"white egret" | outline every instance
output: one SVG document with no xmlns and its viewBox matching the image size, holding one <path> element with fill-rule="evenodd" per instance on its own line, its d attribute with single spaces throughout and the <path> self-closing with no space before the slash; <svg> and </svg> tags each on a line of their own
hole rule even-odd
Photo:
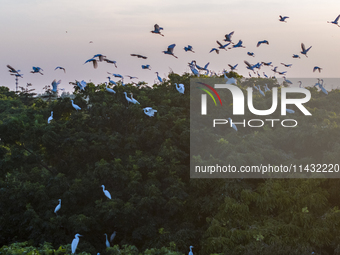
<svg viewBox="0 0 340 255">
<path fill-rule="evenodd" d="M 285 82 L 289 84 L 293 84 L 292 83 L 289 79 L 288 81 L 285 76 L 283 77 Z"/>
<path fill-rule="evenodd" d="M 39 73 L 42 75 L 44 74 L 40 72 L 44 70 L 39 67 L 33 67 L 35 66 L 32 67 L 33 69 L 34 70 L 29 73 Z"/>
<path fill-rule="evenodd" d="M 162 36 L 163 36 L 165 35 L 161 34 L 160 30 L 164 30 L 163 29 L 161 26 L 160 28 L 158 24 L 156 24 L 154 26 L 154 30 L 150 32 L 152 33 L 159 34 Z"/>
<path fill-rule="evenodd" d="M 214 50 L 218 55 L 219 53 L 219 49 L 215 48 L 212 48 L 209 53 L 213 52 Z"/>
<path fill-rule="evenodd" d="M 188 47 L 184 47 L 184 49 L 187 53 L 187 51 L 192 51 L 190 52 L 196 53 L 193 51 L 193 47 L 190 45 L 186 46 Z"/>
<path fill-rule="evenodd" d="M 295 113 L 295 111 L 291 109 L 287 109 L 286 107 L 286 112 L 289 113 Z"/>
<path fill-rule="evenodd" d="M 76 234 L 74 239 L 73 240 L 71 245 L 72 253 L 73 254 L 75 253 L 77 246 L 79 242 L 79 236 L 83 236 L 79 234 Z"/>
<path fill-rule="evenodd" d="M 234 45 L 230 48 L 228 49 L 235 48 L 242 48 L 240 47 L 244 48 L 246 47 L 241 44 L 243 43 L 242 40 L 241 41 L 240 39 L 238 43 Z"/>
<path fill-rule="evenodd" d="M 267 84 L 265 84 L 265 92 L 270 91 L 270 89 L 269 89 Z"/>
<path fill-rule="evenodd" d="M 53 70 L 55 70 L 60 69 L 64 71 L 65 74 L 66 72 L 65 68 L 58 66 Z"/>
<path fill-rule="evenodd" d="M 53 121 L 53 111 L 51 111 L 51 115 L 48 119 L 48 125 L 51 121 L 52 119 Z"/>
<path fill-rule="evenodd" d="M 264 96 L 265 96 L 264 92 L 261 90 L 260 85 L 258 85 L 258 89 L 261 95 Z"/>
<path fill-rule="evenodd" d="M 106 236 L 106 242 L 105 243 L 107 248 L 111 247 L 110 246 L 110 244 L 107 237 L 107 236 L 106 232 L 104 235 Z"/>
<path fill-rule="evenodd" d="M 116 231 L 114 231 L 110 237 L 110 242 L 112 242 L 116 235 Z"/>
<path fill-rule="evenodd" d="M 231 44 L 229 43 L 228 43 L 224 45 L 218 41 L 216 41 L 219 46 L 219 49 L 223 49 L 228 50 L 225 48 Z"/>
<path fill-rule="evenodd" d="M 54 213 L 58 214 L 56 213 L 59 211 L 61 207 L 61 199 L 59 199 L 59 203 L 55 208 Z"/>
<path fill-rule="evenodd" d="M 252 52 L 247 52 L 248 55 L 251 56 L 255 57 L 255 54 Z"/>
<path fill-rule="evenodd" d="M 286 67 L 291 67 L 293 65 L 291 64 L 280 63 Z"/>
<path fill-rule="evenodd" d="M 264 71 L 263 74 L 266 79 L 267 78 L 269 77 L 265 74 L 265 73 Z"/>
<path fill-rule="evenodd" d="M 236 86 L 237 82 L 237 81 L 234 77 L 230 78 L 227 77 L 226 81 L 227 79 L 226 84 L 235 84 Z"/>
<path fill-rule="evenodd" d="M 185 89 L 184 84 L 179 84 L 179 85 L 176 83 L 175 83 L 177 91 L 180 93 L 184 94 Z"/>
<path fill-rule="evenodd" d="M 111 93 L 115 93 L 113 94 L 117 93 L 113 90 L 114 89 L 108 88 L 107 82 L 105 82 L 106 88 L 107 91 Z"/>
<path fill-rule="evenodd" d="M 124 92 L 126 100 L 129 102 L 127 103 L 132 103 L 132 101 L 128 96 L 127 98 L 127 94 L 128 93 Z"/>
<path fill-rule="evenodd" d="M 193 255 L 192 248 L 195 248 L 192 246 L 189 247 L 190 250 L 188 254 L 189 255 Z"/>
<path fill-rule="evenodd" d="M 166 54 L 174 56 L 175 58 L 179 58 L 178 57 L 174 55 L 173 51 L 175 46 L 176 46 L 176 44 L 172 44 L 168 46 L 167 51 L 163 51 L 164 54 Z"/>
<path fill-rule="evenodd" d="M 116 68 L 117 68 L 117 67 L 116 63 L 118 62 L 114 61 L 104 58 L 103 60 L 108 63 L 113 64 L 114 64 Z"/>
<path fill-rule="evenodd" d="M 151 70 L 150 65 L 142 65 L 142 69 L 147 69 Z"/>
<path fill-rule="evenodd" d="M 97 54 L 92 57 L 94 58 L 98 57 L 99 61 L 101 62 L 107 57 L 101 54 Z"/>
<path fill-rule="evenodd" d="M 272 62 L 261 62 L 263 65 L 268 66 L 272 66 Z"/>
<path fill-rule="evenodd" d="M 301 43 L 301 47 L 302 49 L 301 54 L 303 54 L 307 57 L 308 57 L 307 54 L 308 51 L 310 50 L 312 46 L 310 46 L 310 47 L 306 49 L 304 43 Z"/>
<path fill-rule="evenodd" d="M 150 107 L 146 107 L 144 108 L 143 109 L 145 114 L 149 116 L 149 117 L 153 117 L 155 113 L 156 112 L 158 111 L 153 109 Z"/>
<path fill-rule="evenodd" d="M 239 65 L 237 64 L 233 66 L 229 64 L 228 65 L 231 69 L 231 71 L 236 70 L 236 67 Z"/>
<path fill-rule="evenodd" d="M 279 15 L 280 19 L 278 20 L 282 22 L 288 22 L 284 20 L 290 17 L 286 16 L 283 16 Z"/>
<path fill-rule="evenodd" d="M 140 58 L 147 59 L 147 57 L 139 54 L 129 54 L 132 56 L 137 56 L 135 57 Z"/>
<path fill-rule="evenodd" d="M 300 58 L 300 56 L 296 54 L 292 54 L 294 55 L 291 57 L 296 58 Z"/>
<path fill-rule="evenodd" d="M 111 196 L 109 191 L 105 190 L 105 186 L 104 185 L 100 186 L 103 188 L 103 191 L 106 197 L 109 197 L 107 198 L 111 199 Z"/>
<path fill-rule="evenodd" d="M 78 105 L 74 104 L 73 100 L 71 100 L 72 105 L 74 108 L 75 109 L 78 111 L 78 110 L 82 110 L 81 109 Z"/>
<path fill-rule="evenodd" d="M 319 82 L 319 88 L 323 91 L 321 92 L 325 93 L 327 96 L 328 94 L 327 90 L 323 87 L 323 81 L 324 83 L 323 79 L 321 79 L 322 83 L 320 84 Z"/>
<path fill-rule="evenodd" d="M 57 92 L 57 88 L 58 86 L 61 82 L 61 81 L 60 79 L 57 83 L 56 79 L 54 79 L 51 84 L 52 86 L 52 90 L 53 92 Z"/>
<path fill-rule="evenodd" d="M 234 33 L 234 31 L 233 31 L 230 33 L 225 35 L 225 37 L 224 41 L 226 41 L 231 42 L 231 38 Z"/>
<path fill-rule="evenodd" d="M 316 65 L 313 69 L 313 73 L 314 72 L 317 70 L 318 70 L 320 74 L 321 70 L 323 69 L 317 66 Z"/>
<path fill-rule="evenodd" d="M 269 42 L 266 40 L 262 40 L 264 41 L 258 41 L 257 46 L 258 48 L 261 44 L 265 44 L 269 45 Z"/>
<path fill-rule="evenodd" d="M 131 102 L 134 104 L 140 104 L 137 100 L 133 98 L 133 93 L 129 93 L 131 94 Z"/>
<path fill-rule="evenodd" d="M 228 119 L 230 123 L 232 123 L 232 128 L 236 131 L 238 131 L 238 130 L 235 124 L 231 122 L 233 121 L 232 120 L 230 117 Z"/>
<path fill-rule="evenodd" d="M 87 62 L 92 62 L 93 63 L 93 67 L 96 69 L 98 65 L 97 60 L 93 58 L 89 59 L 83 64 L 89 63 Z"/>
<path fill-rule="evenodd" d="M 114 81 L 110 79 L 112 78 L 108 77 L 107 78 L 109 79 L 109 83 L 111 83 L 115 85 L 116 85 L 118 84 Z"/>
<path fill-rule="evenodd" d="M 157 78 L 161 84 L 163 81 L 161 77 L 160 77 L 158 72 L 154 72 L 157 74 Z"/>
<path fill-rule="evenodd" d="M 111 74 L 115 77 L 117 77 L 123 79 L 125 78 L 121 75 L 119 74 Z M 110 73 L 109 72 L 109 74 L 110 74 Z"/>
<path fill-rule="evenodd" d="M 339 14 L 334 21 L 328 21 L 326 22 L 331 23 L 337 25 L 339 28 L 340 26 L 338 23 L 340 16 Z"/>
<path fill-rule="evenodd" d="M 299 88 L 302 88 L 302 81 L 298 81 L 299 85 Z"/>
</svg>

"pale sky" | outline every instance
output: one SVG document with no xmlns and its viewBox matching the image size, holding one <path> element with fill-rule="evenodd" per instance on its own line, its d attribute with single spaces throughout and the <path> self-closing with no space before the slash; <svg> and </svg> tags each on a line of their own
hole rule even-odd
<svg viewBox="0 0 340 255">
<path fill-rule="evenodd" d="M 264 0 L 260 1 L 244 0 L 214 0 L 209 2 L 200 0 L 180 0 L 166 1 L 146 0 L 142 1 L 132 0 L 121 1 L 103 0 L 92 1 L 80 0 L 0 0 L 1 5 L 0 14 L 1 51 L 0 62 L 0 85 L 15 90 L 15 78 L 8 73 L 7 64 L 21 70 L 24 78 L 19 80 L 19 85 L 23 86 L 31 82 L 38 93 L 55 79 L 62 81 L 59 87 L 71 91 L 73 87 L 67 82 L 77 80 L 91 81 L 97 84 L 107 81 L 107 72 L 136 76 L 152 85 L 156 80 L 156 71 L 165 79 L 171 68 L 175 73 L 191 72 L 187 63 L 196 60 L 198 65 L 203 66 L 210 61 L 209 69 L 221 73 L 224 68 L 229 71 L 228 64 L 238 64 L 237 73 L 249 77 L 244 60 L 254 64 L 261 61 L 272 62 L 281 71 L 287 71 L 287 78 L 339 78 L 340 66 L 340 27 L 326 22 L 334 20 L 340 13 L 340 2 L 336 0 L 317 1 L 313 0 L 293 1 Z M 209 52 L 213 47 L 217 47 L 216 39 L 223 43 L 224 35 L 235 30 L 232 39 L 236 44 L 240 38 L 246 48 L 239 49 L 221 50 L 219 54 Z M 109 59 L 117 61 L 118 68 L 104 62 L 98 62 L 98 68 L 94 69 L 91 63 L 83 65 L 86 60 L 99 53 L 105 55 Z M 162 53 L 168 45 L 175 43 L 174 53 L 179 59 Z M 150 33 L 156 23 L 163 27 L 164 37 Z M 312 47 L 308 53 L 308 58 L 300 54 L 302 43 Z M 44 75 L 30 73 L 32 66 L 42 67 Z M 273 75 L 270 67 L 262 67 L 259 74 Z M 147 60 L 130 57 L 131 52 L 147 56 Z M 182 49 L 190 43 L 196 53 L 186 52 Z M 259 40 L 268 40 L 270 45 L 255 46 Z M 279 22 L 279 15 L 290 16 L 286 23 Z M 312 72 L 314 65 L 323 68 L 321 74 Z M 152 70 L 142 70 L 141 64 L 149 64 Z M 61 70 L 53 70 L 58 66 L 63 66 L 66 70 L 66 74 Z M 280 62 L 294 65 L 290 68 L 285 68 Z M 302 59 L 293 59 L 292 54 L 299 54 Z M 247 56 L 248 51 L 255 52 L 255 57 Z"/>
</svg>

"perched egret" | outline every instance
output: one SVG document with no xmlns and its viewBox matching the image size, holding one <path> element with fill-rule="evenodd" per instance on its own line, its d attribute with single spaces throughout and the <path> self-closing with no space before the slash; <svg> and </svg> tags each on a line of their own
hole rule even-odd
<svg viewBox="0 0 340 255">
<path fill-rule="evenodd" d="M 283 77 L 285 82 L 289 84 L 293 84 L 292 83 L 289 79 L 288 81 L 285 76 Z"/>
<path fill-rule="evenodd" d="M 83 64 L 85 64 L 91 62 L 93 63 L 93 67 L 96 69 L 98 65 L 97 60 L 93 58 L 89 59 Z"/>
<path fill-rule="evenodd" d="M 174 55 L 173 51 L 175 46 L 176 46 L 176 44 L 172 44 L 168 46 L 167 51 L 163 51 L 164 54 L 166 54 L 174 56 L 175 58 L 179 58 L 178 57 Z"/>
<path fill-rule="evenodd" d="M 111 195 L 110 195 L 109 191 L 105 190 L 105 186 L 104 185 L 100 186 L 103 188 L 103 191 L 106 197 L 109 197 L 107 198 L 111 199 Z M 124 93 L 126 93 L 125 91 Z"/>
<path fill-rule="evenodd" d="M 128 96 L 127 98 L 127 94 L 128 93 L 124 92 L 126 100 L 129 102 L 127 103 L 132 103 L 132 101 Z"/>
<path fill-rule="evenodd" d="M 164 30 L 163 29 L 161 26 L 160 28 L 158 24 L 155 24 L 154 26 L 154 30 L 150 32 L 152 33 L 159 34 L 163 36 L 165 35 L 161 34 L 160 30 Z"/>
<path fill-rule="evenodd" d="M 61 81 L 60 79 L 57 83 L 56 79 L 54 79 L 51 84 L 52 86 L 52 90 L 53 92 L 57 92 L 57 88 L 58 86 L 61 82 Z"/>
<path fill-rule="evenodd" d="M 238 130 L 235 124 L 231 122 L 233 121 L 232 120 L 230 117 L 228 119 L 230 123 L 232 123 L 232 128 L 236 131 L 238 131 Z"/>
<path fill-rule="evenodd" d="M 267 78 L 269 77 L 265 74 L 265 73 L 264 71 L 263 74 L 266 79 Z"/>
<path fill-rule="evenodd" d="M 114 231 L 110 237 L 110 242 L 112 242 L 116 235 L 116 231 Z"/>
<path fill-rule="evenodd" d="M 157 79 L 160 80 L 158 81 L 162 83 L 163 81 L 161 77 L 160 77 L 158 72 L 154 72 L 157 74 Z"/>
<path fill-rule="evenodd" d="M 282 22 L 288 22 L 286 21 L 285 20 L 290 17 L 286 16 L 283 16 L 279 15 L 280 19 L 278 20 Z"/>
<path fill-rule="evenodd" d="M 110 244 L 107 237 L 107 236 L 106 232 L 104 235 L 106 236 L 106 242 L 105 243 L 107 248 L 111 247 L 110 246 Z"/>
<path fill-rule="evenodd" d="M 64 71 L 65 74 L 66 72 L 65 68 L 58 66 L 53 70 L 55 70 L 60 69 Z"/>
<path fill-rule="evenodd" d="M 311 48 L 313 46 L 310 46 L 310 47 L 306 49 L 304 43 L 301 43 L 301 50 L 302 48 L 301 54 L 303 54 L 307 57 L 308 57 L 307 54 L 307 53 Z"/>
<path fill-rule="evenodd" d="M 323 87 L 323 81 L 324 83 L 323 79 L 321 79 L 322 83 L 320 84 L 319 85 L 320 90 L 321 89 L 324 94 L 328 95 L 328 94 L 327 90 Z"/>
<path fill-rule="evenodd" d="M 139 58 L 148 59 L 146 58 L 148 57 L 137 54 L 129 54 L 132 56 L 137 56 L 135 57 Z"/>
<path fill-rule="evenodd" d="M 192 248 L 195 248 L 192 246 L 189 247 L 190 250 L 188 254 L 189 255 L 193 255 Z"/>
<path fill-rule="evenodd" d="M 71 100 L 72 105 L 77 111 L 80 110 L 82 109 L 78 106 L 79 105 L 74 104 L 73 100 Z"/>
<path fill-rule="evenodd" d="M 131 102 L 134 104 L 140 104 L 137 100 L 133 98 L 133 93 L 129 93 L 131 94 Z"/>
<path fill-rule="evenodd" d="M 323 69 L 317 66 L 316 65 L 313 69 L 313 73 L 314 72 L 317 70 L 318 70 L 320 74 L 321 70 Z"/>
<path fill-rule="evenodd" d="M 117 93 L 113 90 L 114 89 L 108 88 L 107 82 L 105 82 L 106 88 L 107 91 L 111 93 L 115 93 L 113 94 Z"/>
<path fill-rule="evenodd" d="M 143 109 L 145 114 L 149 116 L 149 117 L 153 117 L 155 113 L 156 112 L 158 111 L 153 109 L 150 107 L 146 107 L 144 108 Z"/>
<path fill-rule="evenodd" d="M 179 85 L 176 83 L 175 83 L 177 91 L 180 93 L 184 94 L 185 89 L 184 84 L 179 84 Z"/>
<path fill-rule="evenodd" d="M 188 47 L 184 47 L 184 50 L 187 51 L 185 52 L 190 51 L 194 53 L 193 48 L 191 45 L 186 46 Z"/>
<path fill-rule="evenodd" d="M 53 121 L 53 111 L 51 111 L 51 115 L 48 119 L 48 125 L 51 121 L 52 119 Z"/>
<path fill-rule="evenodd" d="M 264 41 L 258 41 L 257 46 L 258 48 L 261 44 L 265 44 L 269 45 L 269 42 L 266 40 L 262 40 Z"/>
<path fill-rule="evenodd" d="M 234 31 L 233 31 L 230 33 L 225 35 L 225 37 L 224 41 L 231 42 L 231 38 L 234 33 Z"/>
<path fill-rule="evenodd" d="M 258 90 L 262 96 L 265 96 L 264 92 L 261 90 L 260 85 L 258 85 Z"/>
<path fill-rule="evenodd" d="M 337 25 L 339 28 L 340 26 L 338 23 L 340 16 L 339 14 L 334 21 L 328 21 L 328 23 L 331 23 Z"/>
<path fill-rule="evenodd" d="M 59 203 L 55 208 L 54 213 L 58 214 L 56 213 L 59 211 L 61 207 L 61 199 L 59 199 Z M 53 112 L 52 111 L 52 113 L 53 113 Z"/>
<path fill-rule="evenodd" d="M 193 74 L 198 76 L 199 78 L 200 74 L 199 71 L 194 67 L 196 66 L 190 65 L 189 66 Z"/>
<path fill-rule="evenodd" d="M 299 88 L 302 88 L 302 81 L 298 81 L 299 85 Z"/>
<path fill-rule="evenodd" d="M 227 79 L 226 84 L 235 84 L 236 86 L 237 82 L 237 81 L 234 77 L 230 78 L 228 78 L 227 76 L 226 81 Z"/>
<path fill-rule="evenodd" d="M 42 75 L 44 74 L 40 72 L 44 70 L 39 67 L 33 67 L 35 66 L 32 67 L 33 69 L 34 70 L 29 73 L 39 73 Z"/>
<path fill-rule="evenodd" d="M 79 234 L 76 234 L 74 239 L 73 240 L 71 245 L 72 253 L 73 254 L 75 253 L 77 246 L 79 242 L 79 236 L 83 236 Z"/>
<path fill-rule="evenodd" d="M 270 91 L 270 89 L 269 89 L 267 84 L 265 84 L 265 92 Z"/>
</svg>

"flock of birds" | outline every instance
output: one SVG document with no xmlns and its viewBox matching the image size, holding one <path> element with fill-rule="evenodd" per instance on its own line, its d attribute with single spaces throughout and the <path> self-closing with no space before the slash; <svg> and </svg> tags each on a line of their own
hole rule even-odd
<svg viewBox="0 0 340 255">
<path fill-rule="evenodd" d="M 218 47 L 214 47 L 209 51 L 219 54 L 220 50 L 223 50 L 239 48 L 245 48 L 241 39 L 237 43 L 231 42 L 234 31 L 225 35 L 224 44 L 216 40 Z M 105 62 L 113 65 L 117 68 L 117 62 L 109 59 L 105 56 L 101 54 L 97 54 L 87 60 L 83 64 L 92 63 L 94 68 L 98 68 L 98 62 Z M 188 64 L 193 74 L 199 76 L 201 71 L 204 71 L 206 75 L 210 74 L 210 77 L 217 74 L 208 69 L 209 63 L 206 64 L 202 67 L 198 65 L 194 59 L 192 62 Z M 247 69 L 256 73 L 255 70 L 261 68 L 261 66 L 273 66 L 271 62 L 261 62 L 255 64 L 251 64 L 247 61 L 244 61 Z M 117 85 L 117 83 L 107 76 L 109 82 L 105 82 L 105 88 L 108 93 L 116 94 L 115 90 L 109 87 L 110 84 Z M 80 234 L 76 234 L 71 244 L 72 254 L 74 254 L 77 248 L 79 241 Z M 174 53 L 174 51 L 176 44 L 171 44 L 162 53 L 178 58 Z M 142 109 L 146 115 L 153 117 L 157 110 L 150 107 L 146 107 Z M 18 70 L 7 64 L 10 74 L 22 78 L 22 74 L 20 74 L 20 70 Z M 157 24 L 156 23 L 151 33 L 163 36 L 165 35 L 161 33 L 164 29 Z M 129 98 L 126 91 L 124 92 L 126 101 L 133 104 L 140 104 L 133 96 L 133 92 Z M 80 82 L 76 80 L 75 82 L 71 82 L 69 83 L 78 86 L 80 90 L 84 90 L 87 84 L 84 80 Z M 312 47 L 312 46 L 307 47 L 301 42 L 301 54 L 306 56 Z M 110 244 L 116 235 L 115 230 L 108 241 L 108 235 L 105 232 L 106 239 L 105 243 L 106 247 L 110 247 Z M 55 79 L 51 82 L 53 92 L 58 92 L 58 85 L 62 82 Z M 323 86 L 323 80 L 318 79 L 318 82 L 313 86 L 318 86 L 324 94 L 329 94 Z M 263 96 L 265 96 L 265 92 L 270 90 L 266 84 L 263 92 L 260 86 L 252 86 Z M 176 88 L 179 93 L 184 94 L 185 89 L 184 85 L 175 83 Z M 43 75 L 43 68 L 33 66 L 31 73 L 38 73 Z M 113 77 L 121 79 L 122 86 L 125 86 L 124 82 L 124 78 L 121 74 L 107 73 L 112 75 Z M 228 84 L 235 83 L 235 79 L 231 79 L 226 76 L 227 71 L 225 69 L 223 73 Z M 282 75 L 285 75 L 287 71 L 278 71 L 278 65 L 271 70 L 275 73 Z M 105 190 L 105 186 L 103 184 L 102 186 L 104 194 L 108 199 L 111 199 L 111 195 L 109 191 Z M 327 21 L 340 27 L 339 22 L 340 15 L 333 21 Z M 256 46 L 258 47 L 264 44 L 270 45 L 267 40 L 258 41 Z M 61 210 L 61 199 L 59 199 L 59 204 L 55 207 L 54 214 Z M 279 15 L 279 22 L 286 22 L 289 17 Z M 187 52 L 189 51 L 195 53 L 192 46 L 189 45 L 183 48 Z M 76 111 L 81 110 L 82 109 L 71 100 L 72 106 Z M 148 57 L 138 54 L 131 54 L 131 56 L 144 59 Z M 228 65 L 232 71 L 236 70 L 238 64 L 234 65 Z M 62 70 L 66 73 L 65 67 L 57 66 L 54 70 Z M 46 122 L 50 123 L 53 119 L 53 111 L 51 111 L 51 115 Z M 321 72 L 322 68 L 315 66 L 313 72 L 317 71 Z M 164 82 L 156 71 L 158 82 Z M 150 65 L 142 65 L 142 69 L 150 69 Z M 280 63 L 288 68 L 292 66 L 292 64 Z M 193 255 L 192 250 L 193 246 L 189 246 L 190 251 L 188 255 Z M 293 54 L 292 58 L 300 58 L 299 54 Z M 255 56 L 254 52 L 246 52 L 250 56 Z M 291 84 L 291 82 L 284 77 L 284 82 Z M 294 113 L 292 109 L 287 109 L 287 113 Z M 132 76 L 126 75 L 131 79 L 138 78 Z M 231 126 L 237 131 L 235 124 Z M 264 72 L 263 73 L 264 77 L 269 78 Z M 258 78 L 260 75 L 257 70 Z M 299 81 L 301 87 L 302 82 Z M 228 121 L 232 121 L 230 117 Z"/>
</svg>

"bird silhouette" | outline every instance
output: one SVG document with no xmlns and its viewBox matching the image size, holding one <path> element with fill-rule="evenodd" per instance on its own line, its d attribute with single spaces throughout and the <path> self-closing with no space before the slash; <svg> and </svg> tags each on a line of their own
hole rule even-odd
<svg viewBox="0 0 340 255">
<path fill-rule="evenodd" d="M 264 41 L 258 41 L 257 46 L 258 48 L 261 44 L 265 44 L 269 45 L 269 42 L 266 40 L 262 40 Z"/>
<path fill-rule="evenodd" d="M 278 20 L 282 22 L 288 22 L 286 21 L 285 20 L 290 17 L 286 16 L 283 16 L 279 15 L 280 19 Z"/>
<path fill-rule="evenodd" d="M 154 30 L 150 32 L 156 34 L 160 34 L 161 36 L 165 36 L 162 34 L 161 33 L 160 30 L 164 30 L 163 29 L 161 26 L 160 28 L 158 24 L 155 24 L 154 26 Z"/>
<path fill-rule="evenodd" d="M 184 50 L 187 51 L 185 52 L 190 51 L 194 53 L 193 48 L 191 45 L 186 46 L 188 47 L 184 47 Z"/>
<path fill-rule="evenodd" d="M 97 60 L 93 58 L 89 59 L 83 64 L 85 64 L 91 62 L 93 63 L 93 67 L 96 69 L 98 66 Z"/>
<path fill-rule="evenodd" d="M 303 54 L 307 57 L 308 57 L 307 54 L 308 51 L 310 50 L 312 46 L 310 46 L 310 47 L 306 49 L 304 43 L 301 43 L 301 47 L 302 49 L 301 54 Z"/>
<path fill-rule="evenodd" d="M 55 70 L 60 69 L 64 71 L 65 74 L 66 72 L 65 68 L 58 66 L 53 70 Z"/>
<path fill-rule="evenodd" d="M 338 23 L 340 16 L 339 14 L 334 21 L 328 21 L 326 22 L 331 23 L 337 25 L 339 28 L 340 26 Z"/>
<path fill-rule="evenodd" d="M 168 46 L 167 51 L 163 51 L 164 54 L 166 54 L 174 56 L 175 58 L 179 58 L 178 57 L 174 55 L 173 51 L 175 46 L 176 46 L 176 44 L 172 44 Z"/>
<path fill-rule="evenodd" d="M 134 56 L 138 58 L 147 59 L 147 57 L 139 54 L 131 54 L 129 55 Z"/>
</svg>

